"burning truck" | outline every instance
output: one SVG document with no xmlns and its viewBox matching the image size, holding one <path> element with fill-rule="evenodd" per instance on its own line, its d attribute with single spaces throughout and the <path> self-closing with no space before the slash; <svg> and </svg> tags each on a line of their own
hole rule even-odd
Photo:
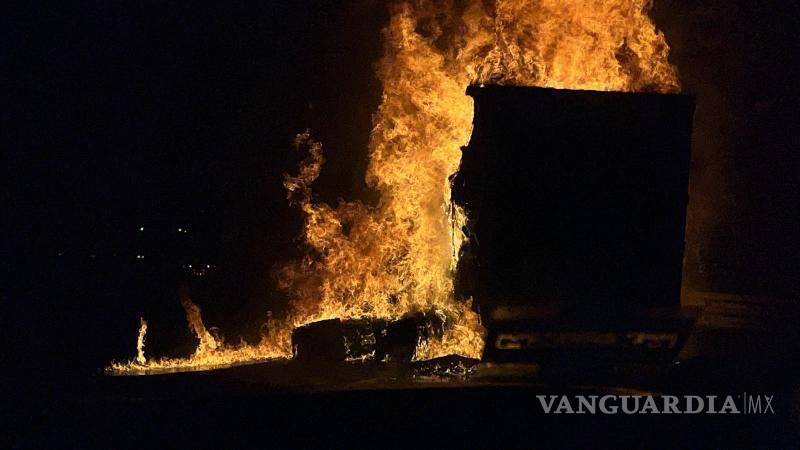
<svg viewBox="0 0 800 450">
<path fill-rule="evenodd" d="M 308 155 L 297 173 L 284 178 L 288 198 L 303 214 L 302 246 L 306 256 L 277 270 L 276 281 L 291 303 L 285 315 L 266 318 L 265 334 L 258 343 L 227 344 L 206 329 L 198 306 L 182 299 L 191 328 L 200 341 L 194 353 L 184 358 L 149 357 L 144 347 L 146 327 L 142 320 L 137 360 L 110 366 L 111 373 L 150 373 L 165 370 L 202 370 L 283 358 L 348 360 L 430 360 L 454 354 L 474 361 L 532 350 L 541 342 L 580 342 L 585 323 L 593 323 L 589 349 L 604 341 L 638 348 L 664 342 L 672 352 L 678 348 L 685 317 L 674 310 L 678 304 L 692 113 L 692 100 L 679 94 L 677 71 L 668 61 L 669 47 L 646 13 L 651 3 L 643 0 L 606 0 L 601 2 L 500 0 L 493 2 L 395 2 L 383 33 L 384 53 L 376 68 L 384 90 L 370 136 L 366 184 L 380 195 L 376 205 L 347 200 L 333 206 L 317 201 L 312 187 L 324 164 L 323 146 L 307 132 L 299 135 L 294 145 Z M 650 307 L 672 307 L 673 326 L 652 330 L 641 313 Z M 556 327 L 549 335 L 534 334 L 542 327 Z"/>
</svg>

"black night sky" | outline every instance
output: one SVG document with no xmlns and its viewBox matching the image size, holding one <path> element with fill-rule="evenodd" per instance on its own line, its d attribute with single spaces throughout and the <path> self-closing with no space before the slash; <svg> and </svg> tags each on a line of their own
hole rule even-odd
<svg viewBox="0 0 800 450">
<path fill-rule="evenodd" d="M 15 370 L 44 373 L 55 367 L 83 373 L 98 369 L 111 358 L 130 358 L 140 315 L 154 323 L 151 343 L 181 349 L 189 337 L 175 292 L 189 264 L 214 265 L 198 300 L 207 319 L 231 337 L 256 338 L 259 318 L 270 308 L 280 310 L 286 300 L 276 292 L 270 274 L 275 263 L 297 256 L 300 216 L 287 204 L 281 174 L 294 171 L 299 158 L 291 149 L 292 136 L 308 128 L 325 144 L 328 161 L 316 186 L 322 200 L 335 203 L 338 198 L 375 200 L 363 184 L 370 121 L 381 94 L 372 66 L 381 54 L 380 30 L 389 16 L 385 3 L 375 0 L 316 2 L 28 2 L 3 15 L 1 31 L 4 98 L 2 113 L 3 167 L 3 316 L 9 343 L 20 350 Z M 684 282 L 695 289 L 796 298 L 800 291 L 800 222 L 798 218 L 800 134 L 799 88 L 800 8 L 795 2 L 657 0 L 652 16 L 666 36 L 685 91 L 697 97 Z"/>
<path fill-rule="evenodd" d="M 21 345 L 50 347 L 53 337 L 72 329 L 58 354 L 96 365 L 113 355 L 88 343 L 118 341 L 114 352 L 124 358 L 139 314 L 156 323 L 155 330 L 176 328 L 177 338 L 164 337 L 165 349 L 187 337 L 175 291 L 188 264 L 214 266 L 214 276 L 203 309 L 210 319 L 235 335 L 255 336 L 266 309 L 281 309 L 284 300 L 272 289 L 272 265 L 296 255 L 301 216 L 288 205 L 281 181 L 284 172 L 293 172 L 300 157 L 290 147 L 294 135 L 308 128 L 329 147 L 327 168 L 318 183 L 323 201 L 364 196 L 363 174 L 370 121 L 381 91 L 371 67 L 380 54 L 380 28 L 388 15 L 386 7 L 371 1 L 342 6 L 313 1 L 302 5 L 263 2 L 205 5 L 184 3 L 124 5 L 99 3 L 91 5 L 40 5 L 21 12 L 4 29 L 9 46 L 6 61 L 15 83 L 13 110 L 4 114 L 6 137 L 13 143 L 6 153 L 4 198 L 10 227 L 6 242 L 16 258 L 4 262 L 18 281 L 6 288 L 17 316 L 13 336 Z"/>
</svg>

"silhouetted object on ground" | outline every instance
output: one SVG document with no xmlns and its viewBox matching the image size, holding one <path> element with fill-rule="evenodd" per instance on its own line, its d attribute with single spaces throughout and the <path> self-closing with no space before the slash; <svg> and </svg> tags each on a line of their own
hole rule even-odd
<svg viewBox="0 0 800 450">
<path fill-rule="evenodd" d="M 297 328 L 293 331 L 292 340 L 296 360 L 302 362 L 340 362 L 346 359 L 367 359 L 379 362 L 388 361 L 407 367 L 414 356 L 418 340 L 422 339 L 442 337 L 444 321 L 435 314 L 417 314 L 405 316 L 397 320 L 373 319 L 349 320 L 332 319 L 315 322 Z"/>
<path fill-rule="evenodd" d="M 408 364 L 413 357 L 419 333 L 420 316 L 409 316 L 389 323 L 381 330 L 377 330 L 376 343 L 376 360 L 381 361 L 387 358 L 391 361 L 401 364 Z"/>
<path fill-rule="evenodd" d="M 295 353 L 295 359 L 299 362 L 335 362 L 344 361 L 347 356 L 344 341 L 342 320 L 336 319 L 331 319 L 311 323 L 295 329 L 292 334 L 292 343 Z"/>
</svg>

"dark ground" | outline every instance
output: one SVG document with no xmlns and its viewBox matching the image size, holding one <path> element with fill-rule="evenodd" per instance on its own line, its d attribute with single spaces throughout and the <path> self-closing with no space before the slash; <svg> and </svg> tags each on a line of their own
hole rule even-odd
<svg viewBox="0 0 800 450">
<path fill-rule="evenodd" d="M 616 448 L 796 448 L 800 418 L 800 390 L 791 391 L 786 383 L 771 381 L 749 379 L 734 367 L 720 367 L 717 362 L 704 361 L 680 366 L 639 369 L 637 377 L 653 387 L 669 388 L 668 394 L 735 395 L 757 392 L 775 396 L 775 415 L 722 416 L 718 415 L 682 415 L 660 416 L 544 415 L 535 395 L 638 395 L 659 391 L 652 389 L 626 389 L 593 384 L 585 373 L 546 373 L 544 368 L 533 378 L 519 366 L 477 369 L 469 379 L 398 381 L 391 378 L 393 372 L 369 366 L 354 365 L 311 369 L 284 363 L 234 368 L 208 373 L 189 373 L 141 377 L 95 377 L 76 391 L 63 396 L 43 410 L 30 411 L 27 433 L 17 443 L 22 447 L 95 447 L 112 448 L 142 446 L 199 447 L 388 447 L 526 448 L 555 447 L 603 448 L 613 444 Z"/>
<path fill-rule="evenodd" d="M 540 447 L 619 448 L 797 448 L 800 432 L 800 353 L 796 326 L 763 328 L 772 314 L 780 314 L 795 324 L 800 314 L 794 308 L 765 308 L 754 299 L 714 294 L 688 294 L 686 303 L 705 306 L 681 352 L 673 358 L 600 360 L 577 353 L 555 352 L 539 362 L 485 363 L 452 357 L 426 362 L 413 362 L 409 369 L 371 362 L 278 361 L 206 372 L 190 372 L 143 376 L 108 376 L 98 370 L 89 376 L 66 372 L 35 371 L 27 374 L 40 380 L 35 389 L 29 391 L 24 384 L 12 387 L 11 399 L 17 406 L 4 422 L 8 432 L 4 437 L 20 448 L 43 447 L 97 448 L 150 447 L 375 447 L 536 448 Z M 738 403 L 743 394 L 773 396 L 774 414 L 757 415 L 544 415 L 536 395 L 608 395 L 732 395 Z M 741 315 L 745 302 L 760 313 Z"/>
</svg>

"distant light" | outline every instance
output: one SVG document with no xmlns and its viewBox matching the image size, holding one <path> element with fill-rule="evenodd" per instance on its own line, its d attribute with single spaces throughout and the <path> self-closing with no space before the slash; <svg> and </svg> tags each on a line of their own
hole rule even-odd
<svg viewBox="0 0 800 450">
<path fill-rule="evenodd" d="M 142 258 L 143 260 L 145 256 L 141 254 L 137 254 L 139 255 L 136 255 L 136 259 L 141 260 Z"/>
<path fill-rule="evenodd" d="M 178 228 L 178 232 L 183 232 L 183 229 L 182 228 Z"/>
<path fill-rule="evenodd" d="M 190 264 L 187 266 L 190 268 L 192 268 L 192 265 Z"/>
<path fill-rule="evenodd" d="M 144 227 L 140 227 L 139 230 L 140 232 L 144 231 Z"/>
<path fill-rule="evenodd" d="M 210 265 L 206 265 L 207 269 L 208 268 L 212 267 Z"/>
</svg>

